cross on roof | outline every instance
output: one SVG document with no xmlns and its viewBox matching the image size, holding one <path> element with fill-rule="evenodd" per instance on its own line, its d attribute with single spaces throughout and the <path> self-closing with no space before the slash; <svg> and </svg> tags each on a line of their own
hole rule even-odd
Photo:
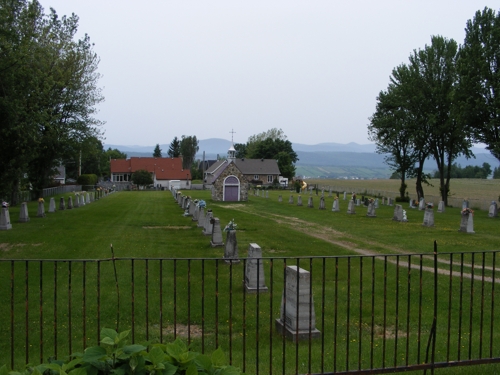
<svg viewBox="0 0 500 375">
<path fill-rule="evenodd" d="M 233 128 L 230 132 L 232 135 L 232 141 L 233 145 L 234 143 L 233 137 L 236 132 L 235 132 Z"/>
</svg>

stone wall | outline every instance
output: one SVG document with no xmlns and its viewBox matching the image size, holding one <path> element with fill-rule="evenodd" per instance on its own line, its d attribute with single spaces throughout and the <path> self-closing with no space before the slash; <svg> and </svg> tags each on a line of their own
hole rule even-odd
<svg viewBox="0 0 500 375">
<path fill-rule="evenodd" d="M 224 179 L 229 176 L 232 175 L 236 176 L 240 181 L 240 201 L 248 201 L 248 188 L 249 184 L 247 179 L 236 166 L 231 162 L 225 169 L 218 177 L 216 181 L 214 181 L 212 188 L 212 199 L 216 201 L 222 201 L 223 199 Z"/>
</svg>

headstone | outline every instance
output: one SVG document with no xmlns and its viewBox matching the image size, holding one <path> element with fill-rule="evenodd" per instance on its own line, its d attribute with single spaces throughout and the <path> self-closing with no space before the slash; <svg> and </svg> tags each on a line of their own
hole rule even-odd
<svg viewBox="0 0 500 375">
<path fill-rule="evenodd" d="M 182 207 L 183 199 L 182 195 L 179 191 L 177 194 L 177 201 L 178 205 Z"/>
<path fill-rule="evenodd" d="M 194 216 L 196 208 L 196 203 L 192 200 L 190 198 L 189 209 L 189 216 Z"/>
<path fill-rule="evenodd" d="M 51 197 L 49 203 L 49 208 L 48 212 L 51 213 L 52 213 L 56 212 L 56 208 L 55 201 L 54 197 Z"/>
<path fill-rule="evenodd" d="M 283 291 L 282 300 L 280 311 L 280 318 L 275 320 L 275 325 L 277 332 L 296 342 L 309 339 L 309 337 L 316 338 L 320 336 L 321 332 L 315 328 L 315 313 L 313 297 L 311 294 L 311 281 L 309 272 L 296 266 L 286 266 L 286 275 L 285 290 Z"/>
<path fill-rule="evenodd" d="M 476 233 L 474 232 L 473 221 L 473 213 L 462 213 L 461 220 L 460 228 L 459 230 L 460 232 L 471 233 Z"/>
<path fill-rule="evenodd" d="M 73 207 L 75 208 L 79 208 L 80 204 L 79 194 L 75 195 L 75 198 Z"/>
<path fill-rule="evenodd" d="M 468 208 L 469 208 L 469 202 L 467 200 L 463 200 L 462 205 L 462 210 Z"/>
<path fill-rule="evenodd" d="M 267 190 L 266 189 L 265 196 L 266 199 L 269 198 L 269 191 Z"/>
<path fill-rule="evenodd" d="M 339 202 L 338 198 L 335 198 L 333 202 L 332 211 L 333 212 L 339 212 L 340 210 L 339 206 Z"/>
<path fill-rule="evenodd" d="M 207 235 L 205 236 L 212 235 L 213 227 L 213 221 L 212 223 L 213 215 L 212 210 L 208 209 L 206 214 L 205 217 L 205 223 L 204 228 L 202 232 L 202 234 Z"/>
<path fill-rule="evenodd" d="M 86 203 L 89 204 L 91 203 L 90 198 L 90 194 L 87 192 L 85 196 L 86 198 Z"/>
<path fill-rule="evenodd" d="M 294 203 L 293 196 L 294 195 L 290 195 L 289 200 L 289 204 L 293 204 Z"/>
<path fill-rule="evenodd" d="M 280 202 L 281 204 L 282 200 L 282 195 L 279 195 L 278 198 L 278 202 Z"/>
<path fill-rule="evenodd" d="M 219 218 L 214 217 L 211 220 L 213 227 L 211 235 L 212 235 L 211 242 L 211 246 L 213 247 L 222 246 L 224 245 L 222 237 L 222 235 Z"/>
<path fill-rule="evenodd" d="M 95 192 L 90 192 L 90 202 L 94 202 L 95 200 Z"/>
<path fill-rule="evenodd" d="M 226 264 L 233 264 L 238 263 L 240 262 L 238 254 L 238 248 L 236 234 L 236 230 L 229 230 L 227 231 L 226 232 L 226 241 L 224 253 L 224 259 Z"/>
<path fill-rule="evenodd" d="M 321 195 L 323 198 L 324 196 L 324 188 L 322 188 Z"/>
<path fill-rule="evenodd" d="M 434 226 L 434 213 L 433 208 L 425 208 L 424 215 L 423 224 L 421 225 L 425 226 L 430 227 Z"/>
<path fill-rule="evenodd" d="M 319 209 L 322 210 L 326 209 L 325 208 L 325 199 L 322 195 L 320 198 L 320 200 Z"/>
<path fill-rule="evenodd" d="M 245 266 L 245 287 L 246 291 L 250 293 L 262 292 L 266 292 L 269 290 L 265 284 L 265 277 L 262 256 L 262 251 L 259 245 L 255 243 L 251 243 L 249 244 L 247 260 Z"/>
<path fill-rule="evenodd" d="M 65 210 L 66 206 L 65 208 L 65 201 L 64 197 L 61 197 L 60 199 L 59 210 Z"/>
<path fill-rule="evenodd" d="M 194 204 L 194 208 L 192 217 L 192 221 L 198 221 L 199 213 L 199 206 L 196 204 Z"/>
<path fill-rule="evenodd" d="M 370 217 L 376 217 L 375 206 L 375 204 L 373 200 L 372 200 L 368 202 L 367 215 L 365 216 Z"/>
<path fill-rule="evenodd" d="M 397 221 L 402 222 L 407 221 L 407 219 L 405 219 L 403 210 L 402 206 L 397 204 L 394 209 L 393 221 Z"/>
<path fill-rule="evenodd" d="M 313 198 L 311 195 L 308 199 L 308 206 L 309 208 L 313 208 L 314 207 L 313 202 Z"/>
<path fill-rule="evenodd" d="M 256 195 L 259 196 L 259 190 L 257 188 Z"/>
<path fill-rule="evenodd" d="M 384 197 L 382 197 L 382 205 L 386 205 L 386 198 Z"/>
<path fill-rule="evenodd" d="M 332 197 L 332 190 L 333 189 L 329 188 L 329 193 L 328 197 Z"/>
<path fill-rule="evenodd" d="M 205 224 L 205 221 L 206 217 L 204 211 L 204 207 L 200 207 L 199 210 L 198 216 L 198 220 L 197 227 L 202 228 L 204 228 Z"/>
<path fill-rule="evenodd" d="M 303 205 L 302 202 L 302 198 L 300 194 L 297 199 L 297 206 L 301 206 Z"/>
<path fill-rule="evenodd" d="M 72 209 L 73 207 L 73 203 L 72 196 L 69 196 L 68 199 L 67 209 Z"/>
<path fill-rule="evenodd" d="M 347 214 L 353 214 L 357 213 L 355 211 L 355 205 L 353 200 L 350 200 L 348 204 L 348 207 Z"/>
<path fill-rule="evenodd" d="M 414 200 L 410 199 L 409 206 L 409 208 L 413 208 L 412 209 L 416 208 L 413 203 L 413 201 Z"/>
<path fill-rule="evenodd" d="M 45 213 L 44 202 L 39 200 L 38 205 L 37 217 L 45 217 L 46 215 Z"/>
<path fill-rule="evenodd" d="M 425 203 L 424 198 L 421 198 L 419 202 L 419 204 L 418 209 L 421 210 L 425 210 Z"/>
<path fill-rule="evenodd" d="M 347 194 L 345 191 L 343 194 L 343 200 L 346 200 Z"/>
<path fill-rule="evenodd" d="M 80 204 L 81 206 L 85 206 L 85 197 L 83 192 L 80 196 Z"/>
<path fill-rule="evenodd" d="M 0 230 L 8 230 L 12 229 L 12 226 L 10 220 L 10 216 L 8 207 L 3 207 L 1 208 L 0 217 Z"/>
<path fill-rule="evenodd" d="M 360 206 L 360 199 L 356 199 L 356 206 Z"/>
<path fill-rule="evenodd" d="M 492 201 L 490 206 L 489 208 L 489 212 L 488 216 L 491 218 L 499 217 L 498 216 L 498 209 L 496 201 Z"/>
<path fill-rule="evenodd" d="M 379 198 L 376 198 L 374 204 L 375 209 L 379 208 Z"/>
<path fill-rule="evenodd" d="M 30 221 L 30 217 L 29 216 L 27 202 L 22 202 L 20 208 L 19 218 L 19 222 L 28 222 Z"/>
<path fill-rule="evenodd" d="M 440 201 L 438 205 L 437 213 L 438 211 L 438 213 L 442 213 L 445 212 L 445 208 L 444 201 Z"/>
</svg>

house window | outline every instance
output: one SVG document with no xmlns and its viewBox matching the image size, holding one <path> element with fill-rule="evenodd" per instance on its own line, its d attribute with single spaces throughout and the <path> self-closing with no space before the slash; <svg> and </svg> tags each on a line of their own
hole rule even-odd
<svg viewBox="0 0 500 375">
<path fill-rule="evenodd" d="M 259 175 L 254 175 L 254 178 L 253 179 L 257 181 L 258 179 L 259 181 Z"/>
<path fill-rule="evenodd" d="M 268 175 L 267 177 L 267 181 L 268 183 L 272 183 L 273 181 L 273 176 L 272 175 Z"/>
</svg>

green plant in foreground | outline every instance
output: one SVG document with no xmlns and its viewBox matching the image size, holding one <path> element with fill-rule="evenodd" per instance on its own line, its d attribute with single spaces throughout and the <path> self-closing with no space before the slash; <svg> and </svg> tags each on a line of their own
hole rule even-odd
<svg viewBox="0 0 500 375">
<path fill-rule="evenodd" d="M 83 353 L 74 353 L 64 361 L 51 358 L 49 362 L 35 366 L 28 364 L 23 372 L 8 371 L 5 365 L 0 368 L 0 375 L 103 375 L 107 374 L 126 375 L 130 374 L 145 375 L 195 375 L 199 374 L 220 375 L 237 375 L 242 374 L 239 369 L 228 365 L 223 351 L 219 348 L 209 356 L 191 351 L 185 343 L 178 339 L 171 343 L 165 344 L 136 344 L 126 345 L 130 330 L 117 333 L 114 329 L 102 328 L 101 333 L 101 346 L 94 346 L 85 349 Z"/>
</svg>

